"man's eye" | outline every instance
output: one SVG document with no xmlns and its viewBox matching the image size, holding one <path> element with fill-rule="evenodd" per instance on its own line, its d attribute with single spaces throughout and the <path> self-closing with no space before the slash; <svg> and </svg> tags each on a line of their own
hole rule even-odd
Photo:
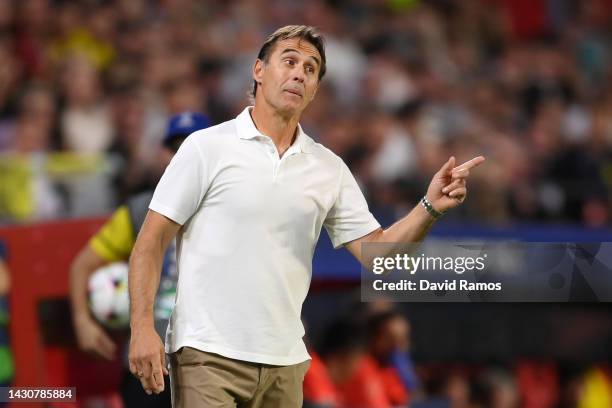
<svg viewBox="0 0 612 408">
<path fill-rule="evenodd" d="M 285 60 L 285 62 L 289 65 L 293 65 L 296 63 L 292 60 Z"/>
<path fill-rule="evenodd" d="M 310 73 L 314 73 L 315 71 L 314 67 L 310 66 L 309 67 L 308 65 L 307 70 Z"/>
</svg>

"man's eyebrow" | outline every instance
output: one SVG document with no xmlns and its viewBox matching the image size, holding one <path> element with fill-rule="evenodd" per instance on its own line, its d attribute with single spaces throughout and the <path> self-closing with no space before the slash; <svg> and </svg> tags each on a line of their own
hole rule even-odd
<svg viewBox="0 0 612 408">
<path fill-rule="evenodd" d="M 291 48 L 287 48 L 282 51 L 281 54 L 282 55 L 286 53 L 293 52 L 300 54 L 301 54 L 298 50 Z M 314 59 L 317 65 L 320 65 L 320 61 L 317 57 L 313 56 L 309 56 L 308 58 Z"/>
</svg>

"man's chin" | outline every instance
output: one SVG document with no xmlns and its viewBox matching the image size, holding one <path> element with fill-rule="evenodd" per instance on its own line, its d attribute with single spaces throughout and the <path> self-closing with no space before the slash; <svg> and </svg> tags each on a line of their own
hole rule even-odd
<svg viewBox="0 0 612 408">
<path fill-rule="evenodd" d="M 293 116 L 301 113 L 304 107 L 300 104 L 287 102 L 281 105 L 278 110 L 284 115 L 282 116 Z"/>
<path fill-rule="evenodd" d="M 282 116 L 287 118 L 295 116 L 299 116 L 305 107 L 300 98 L 300 101 L 295 100 L 298 98 L 280 98 L 274 101 L 270 100 L 268 103 L 276 112 Z"/>
</svg>

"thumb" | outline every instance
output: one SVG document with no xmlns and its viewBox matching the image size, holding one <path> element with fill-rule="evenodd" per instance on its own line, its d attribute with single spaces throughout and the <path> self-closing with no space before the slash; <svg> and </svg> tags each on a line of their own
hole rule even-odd
<svg viewBox="0 0 612 408">
<path fill-rule="evenodd" d="M 441 176 L 448 175 L 446 174 L 451 174 L 453 167 L 454 169 L 455 163 L 455 157 L 451 156 L 438 172 L 437 174 Z"/>
<path fill-rule="evenodd" d="M 112 339 L 103 331 L 101 330 L 96 339 L 96 351 L 107 360 L 113 360 L 116 349 L 116 346 Z"/>
</svg>

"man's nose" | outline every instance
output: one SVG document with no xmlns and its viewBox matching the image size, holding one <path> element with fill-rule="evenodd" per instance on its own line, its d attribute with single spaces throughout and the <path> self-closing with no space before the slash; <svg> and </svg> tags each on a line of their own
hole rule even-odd
<svg viewBox="0 0 612 408">
<path fill-rule="evenodd" d="M 302 83 L 304 82 L 306 77 L 302 67 L 298 65 L 294 71 L 294 80 L 298 81 Z"/>
</svg>

